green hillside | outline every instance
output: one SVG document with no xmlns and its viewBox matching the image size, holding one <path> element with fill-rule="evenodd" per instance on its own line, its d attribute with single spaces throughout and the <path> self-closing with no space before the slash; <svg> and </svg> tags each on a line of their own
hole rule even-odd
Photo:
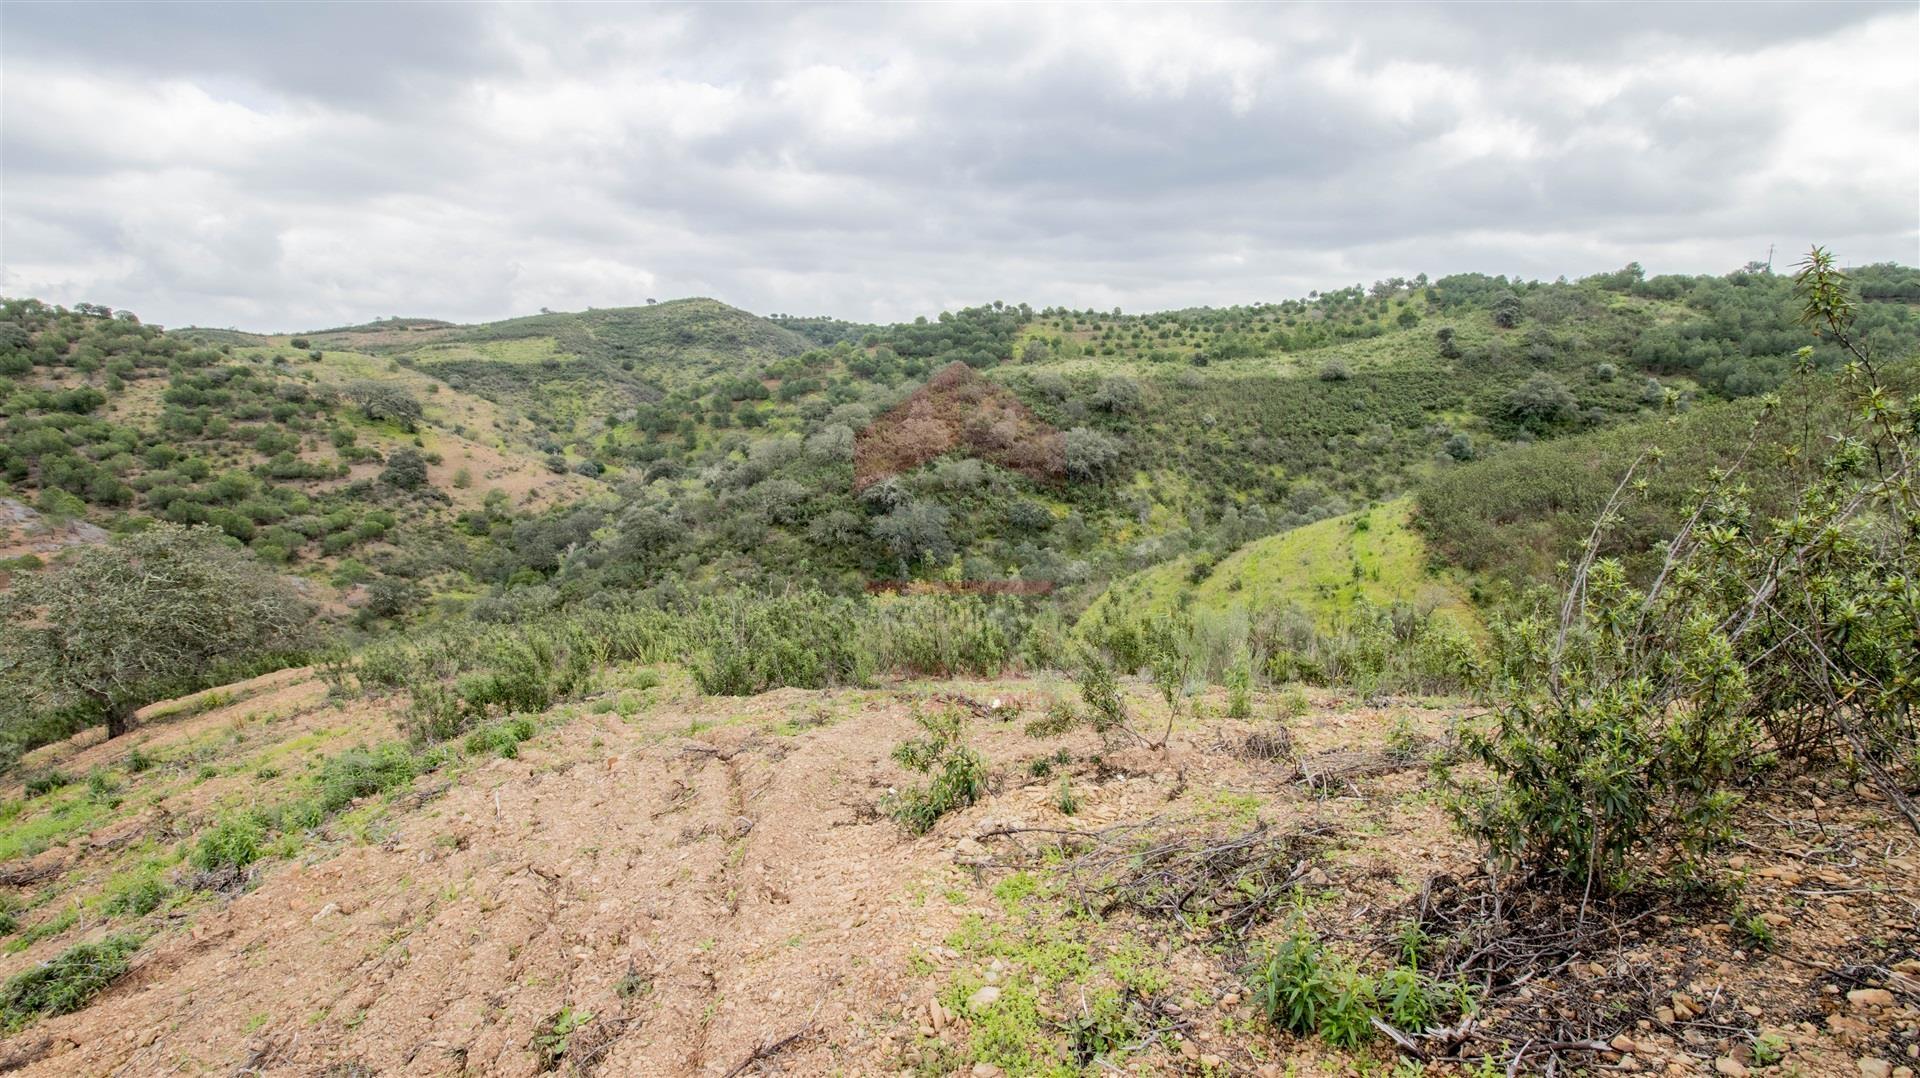
<svg viewBox="0 0 1920 1078">
<path fill-rule="evenodd" d="M 1426 542 L 1411 522 L 1412 499 L 1402 498 L 1368 509 L 1320 521 L 1249 543 L 1217 561 L 1205 554 L 1183 556 L 1112 583 L 1081 618 L 1083 625 L 1114 617 L 1138 620 L 1184 608 L 1220 612 L 1295 607 L 1325 623 L 1363 601 L 1378 606 L 1407 604 L 1470 623 L 1473 617 L 1463 588 L 1455 575 L 1434 570 Z"/>
</svg>

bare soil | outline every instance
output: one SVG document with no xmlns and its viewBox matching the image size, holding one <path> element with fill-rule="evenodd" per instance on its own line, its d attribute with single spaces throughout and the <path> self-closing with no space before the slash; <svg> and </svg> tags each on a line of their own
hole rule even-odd
<svg viewBox="0 0 1920 1078">
<path fill-rule="evenodd" d="M 1003 944 L 1062 926 L 1097 969 L 1141 953 L 1163 981 L 1153 1003 L 1166 1035 L 1109 1060 L 1139 1074 L 1385 1073 L 1394 1059 L 1388 1043 L 1355 1054 L 1269 1031 L 1257 1018 L 1244 977 L 1245 951 L 1201 926 L 1120 910 L 1103 919 L 1055 921 L 1006 885 L 1018 873 L 1045 880 L 1063 834 L 1091 844 L 1129 835 L 1316 835 L 1297 867 L 1312 925 L 1366 962 L 1436 877 L 1473 878 L 1481 867 L 1451 827 L 1422 763 L 1385 752 L 1391 726 L 1438 739 L 1448 708 L 1317 695 L 1277 750 L 1273 699 L 1259 700 L 1256 722 L 1225 721 L 1219 697 L 1179 723 L 1166 750 L 1105 748 L 1087 731 L 1034 739 L 1022 727 L 1072 686 L 1048 681 L 948 682 L 822 693 L 785 690 L 741 700 L 659 688 L 623 718 L 614 692 L 550 713 L 517 758 L 467 757 L 333 818 L 290 856 L 263 860 L 249 888 L 172 903 L 137 923 L 105 918 L 90 901 L 138 848 L 166 850 L 226 808 L 297 789 L 305 764 L 352 744 L 395 737 L 402 700 L 331 701 L 314 672 L 300 669 L 150 710 L 137 732 L 109 744 L 92 734 L 45 750 L 24 769 L 124 770 L 131 749 L 176 762 L 125 776 L 124 802 L 95 826 L 1 867 L 57 866 L 14 885 L 24 928 L 77 901 L 76 924 L 0 961 L 8 977 L 80 941 L 136 926 L 152 933 L 128 973 L 79 1013 L 37 1021 L 0 1044 L 0 1069 L 30 1074 L 536 1074 L 543 1070 L 640 1075 L 1003 1073 L 979 1058 L 987 1014 L 953 1002 L 977 984 L 1009 985 L 1029 968 Z M 1729 872 L 1747 880 L 1738 902 L 1776 929 L 1777 951 L 1756 949 L 1710 904 L 1652 913 L 1487 1008 L 1484 1023 L 1625 1001 L 1605 1016 L 1607 1048 L 1567 1058 L 1592 1070 L 1743 1073 L 1761 1068 L 1749 1045 L 1772 1032 L 1801 1075 L 1884 1073 L 1916 1065 L 1919 969 L 1920 852 L 1878 802 L 1824 774 L 1750 807 Z M 988 797 L 915 838 L 881 812 L 889 793 L 916 780 L 888 757 L 914 731 L 913 711 L 946 702 L 969 708 L 968 738 L 993 771 Z M 1074 813 L 1060 809 L 1063 775 Z"/>
</svg>

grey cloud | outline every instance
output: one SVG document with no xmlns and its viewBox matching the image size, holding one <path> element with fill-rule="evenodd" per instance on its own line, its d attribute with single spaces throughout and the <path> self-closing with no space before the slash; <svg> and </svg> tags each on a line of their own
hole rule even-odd
<svg viewBox="0 0 1920 1078">
<path fill-rule="evenodd" d="M 293 329 L 400 312 L 472 319 L 705 292 L 753 309 L 888 320 L 993 298 L 1135 309 L 1271 299 L 1393 274 L 1466 269 L 1576 276 L 1639 258 L 1655 270 L 1722 271 L 1778 243 L 1831 242 L 1849 259 L 1915 258 L 1920 235 L 1920 79 L 1908 54 L 1918 21 L 1911 5 L 1492 5 L 1167 7 L 308 5 L 11 5 L 0 6 L 0 290 L 131 307 L 154 319 Z M 1843 136 L 1817 147 L 1794 142 L 1814 122 Z M 1790 79 L 1815 81 L 1826 97 L 1795 91 Z"/>
</svg>

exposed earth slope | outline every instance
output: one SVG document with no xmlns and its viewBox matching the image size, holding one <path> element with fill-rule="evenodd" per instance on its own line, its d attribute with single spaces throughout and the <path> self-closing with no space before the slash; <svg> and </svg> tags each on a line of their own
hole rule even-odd
<svg viewBox="0 0 1920 1078">
<path fill-rule="evenodd" d="M 1449 712 L 1415 702 L 1262 693 L 1252 721 L 1225 721 L 1220 697 L 1201 697 L 1166 749 L 1104 749 L 1090 732 L 1031 738 L 1022 729 L 1072 686 L 1035 678 L 702 698 L 669 669 L 604 671 L 601 691 L 542 716 L 512 759 L 472 749 L 269 848 L 245 873 L 210 879 L 180 859 L 223 809 L 304 787 L 349 746 L 395 736 L 396 699 L 333 700 L 314 672 L 296 669 L 152 709 L 129 738 L 50 745 L 29 762 L 76 778 L 28 799 L 10 789 L 2 878 L 23 931 L 0 964 L 9 977 L 83 940 L 131 930 L 149 934 L 126 973 L 79 1013 L 31 1022 L 0 1046 L 0 1068 L 28 1073 L 532 1074 L 545 1069 L 612 1074 L 1076 1073 L 1108 1064 L 1152 1074 L 1337 1073 L 1387 1065 L 1385 1041 L 1354 1053 L 1269 1031 L 1244 981 L 1249 954 L 1286 931 L 1292 908 L 1366 964 L 1390 955 L 1399 920 L 1476 868 L 1424 774 Z M 1777 956 L 1753 948 L 1713 906 L 1622 915 L 1620 932 L 1527 987 L 1497 987 L 1478 1020 L 1524 1037 L 1523 1016 L 1559 1014 L 1613 1044 L 1598 1065 L 1690 1071 L 1745 1057 L 1763 1033 L 1807 1074 L 1853 1074 L 1857 1057 L 1898 1061 L 1917 1044 L 1911 979 L 1861 996 L 1864 979 L 1915 966 L 1920 878 L 1912 838 L 1854 790 L 1809 776 L 1795 804 L 1759 804 L 1742 819 L 1742 910 L 1778 935 Z M 914 711 L 957 707 L 991 774 L 988 796 L 914 838 L 879 810 L 913 779 L 888 754 L 915 731 Z M 1250 849 L 1221 879 L 1198 874 L 1177 918 L 1134 866 L 1150 850 Z M 141 872 L 160 881 L 166 896 L 142 915 L 116 899 Z M 1265 886 L 1289 896 L 1253 911 L 1244 939 L 1225 928 Z M 1130 701 L 1150 726 L 1157 707 L 1138 686 Z"/>
</svg>

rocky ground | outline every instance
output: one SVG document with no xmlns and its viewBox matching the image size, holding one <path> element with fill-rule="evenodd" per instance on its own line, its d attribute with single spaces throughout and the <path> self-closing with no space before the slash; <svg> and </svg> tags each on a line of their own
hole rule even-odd
<svg viewBox="0 0 1920 1078">
<path fill-rule="evenodd" d="M 1839 772 L 1798 776 L 1750 803 L 1714 894 L 1581 911 L 1577 896 L 1492 905 L 1473 849 L 1453 831 L 1428 767 L 1455 711 L 1439 701 L 1370 701 L 1296 690 L 1257 696 L 1252 719 L 1225 719 L 1225 697 L 1200 697 L 1163 747 L 1104 745 L 1087 729 L 1033 737 L 1026 728 L 1075 687 L 1047 679 L 899 684 L 876 689 L 704 699 L 668 670 L 611 672 L 596 695 L 544 715 L 515 757 L 460 752 L 398 789 L 362 799 L 302 833 L 278 836 L 240 878 L 210 881 L 182 861 L 193 840 L 226 812 L 299 793 L 329 754 L 394 738 L 404 699 L 334 699 L 312 671 L 289 671 L 149 710 L 138 731 L 108 744 L 94 734 L 36 753 L 6 792 L 0 880 L 17 922 L 0 975 L 15 976 L 83 941 L 134 930 L 145 937 L 128 970 L 79 1012 L 28 1022 L 0 1045 L 0 1068 L 31 1074 L 532 1074 L 546 1071 L 657 1075 L 1137 1072 L 1227 1074 L 1609 1071 L 1894 1076 L 1920 1067 L 1920 843 L 1866 789 Z M 1248 988 L 1247 966 L 1276 935 L 1308 926 L 1359 967 L 1387 964 L 1409 922 L 1466 940 L 1473 917 L 1515 972 L 1482 992 L 1478 1012 L 1400 1052 L 1385 1033 L 1354 1050 L 1272 1031 Z M 967 742 L 988 761 L 988 795 L 914 836 L 886 814 L 894 795 L 920 780 L 889 757 L 926 711 L 962 712 Z M 163 880 L 165 899 L 139 915 L 112 899 L 143 873 Z M 71 781 L 27 794 L 20 779 L 53 770 Z M 1163 720 L 1143 690 L 1130 697 L 1145 729 Z"/>
</svg>

